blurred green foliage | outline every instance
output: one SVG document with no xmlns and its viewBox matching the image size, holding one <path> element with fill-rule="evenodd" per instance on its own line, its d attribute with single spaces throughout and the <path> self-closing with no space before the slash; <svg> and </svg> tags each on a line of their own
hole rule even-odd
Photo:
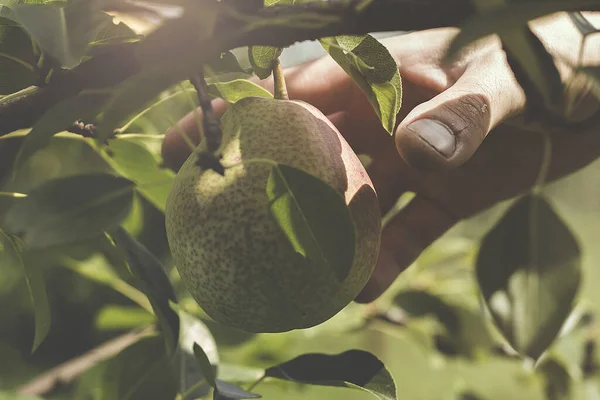
<svg viewBox="0 0 600 400">
<path fill-rule="evenodd" d="M 525 400 L 600 399 L 599 362 L 595 349 L 599 334 L 596 318 L 600 305 L 600 268 L 600 247 L 595 243 L 600 234 L 600 191 L 593 183 L 600 175 L 600 161 L 575 174 L 545 187 L 543 192 L 576 236 L 582 248 L 582 282 L 576 306 L 559 337 L 536 364 L 512 351 L 486 311 L 474 270 L 481 237 L 500 220 L 512 202 L 507 202 L 460 224 L 431 246 L 382 298 L 369 305 L 350 304 L 334 318 L 314 328 L 280 334 L 250 334 L 215 323 L 202 312 L 185 289 L 170 258 L 164 223 L 164 204 L 174 174 L 162 166 L 160 147 L 166 130 L 196 105 L 195 99 L 178 94 L 179 86 L 162 92 L 145 112 L 129 110 L 129 121 L 106 146 L 94 140 L 65 132 L 53 136 L 47 144 L 32 154 L 16 169 L 11 169 L 28 131 L 17 131 L 0 138 L 0 193 L 28 193 L 52 180 L 95 173 L 119 174 L 136 183 L 132 205 L 121 226 L 167 268 L 167 275 L 175 290 L 181 315 L 186 315 L 180 346 L 190 349 L 193 343 L 199 343 L 216 370 L 217 379 L 248 389 L 260 379 L 265 369 L 307 353 L 342 353 L 351 349 L 367 350 L 381 360 L 394 378 L 398 399 L 487 400 L 521 399 Z M 16 263 L 7 261 L 6 241 L 0 249 L 0 358 L 0 399 L 33 400 L 30 396 L 15 397 L 14 392 L 46 372 L 128 332 L 153 327 L 157 320 L 142 289 L 124 258 L 103 234 L 66 246 L 60 246 L 27 255 L 25 262 L 36 266 L 44 278 L 52 319 L 48 336 L 34 354 L 30 354 L 35 332 L 33 311 L 23 269 Z M 205 382 L 197 388 L 186 378 L 197 376 L 197 365 L 183 354 L 177 360 L 178 382 L 164 354 L 164 341 L 152 332 L 114 356 L 83 369 L 76 379 L 54 385 L 44 393 L 44 398 L 57 400 L 150 399 L 172 399 L 182 387 L 200 397 L 209 392 Z M 348 389 L 299 384 L 267 378 L 252 390 L 267 399 L 369 399 L 372 394 Z M 121 26 L 106 37 L 119 43 L 133 40 L 131 32 Z M 0 223 L 17 198 L 0 195 Z M 15 90 L 9 83 L 23 86 L 32 82 L 26 67 L 20 66 L 25 78 L 0 85 Z M 67 55 L 70 63 L 84 55 L 75 42 Z M 3 24 L 3 35 L 16 36 L 23 42 L 22 31 Z M 223 84 L 212 87 L 214 94 L 238 90 Z M 22 58 L 32 64 L 40 60 L 28 50 Z M 103 39 L 96 37 L 94 49 L 103 48 Z M 53 19 L 61 16 L 53 11 Z"/>
</svg>

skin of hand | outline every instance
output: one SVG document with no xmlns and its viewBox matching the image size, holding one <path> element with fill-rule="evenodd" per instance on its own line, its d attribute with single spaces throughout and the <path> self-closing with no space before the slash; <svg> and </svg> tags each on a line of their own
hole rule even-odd
<svg viewBox="0 0 600 400">
<path fill-rule="evenodd" d="M 403 103 L 394 136 L 385 131 L 367 99 L 349 77 L 329 56 L 284 70 L 290 99 L 303 100 L 319 108 L 337 127 L 357 154 L 368 154 L 372 160 L 367 170 L 375 186 L 383 213 L 388 212 L 403 193 L 410 191 L 417 195 L 384 226 L 378 263 L 370 280 L 356 300 L 361 303 L 371 302 L 384 292 L 401 272 L 411 265 L 424 250 L 456 223 L 507 199 L 526 193 L 536 183 L 548 143 L 551 150 L 547 181 L 558 179 L 582 168 L 600 156 L 600 126 L 591 126 L 583 131 L 542 134 L 533 127 L 526 127 L 518 122 L 525 105 L 525 95 L 512 74 L 498 40 L 493 38 L 483 40 L 465 50 L 451 65 L 441 65 L 445 51 L 458 29 L 444 28 L 406 34 L 382 41 L 398 62 L 403 82 Z M 576 61 L 578 33 L 564 14 L 540 23 L 538 33 L 553 55 L 560 54 L 565 60 Z M 176 171 L 191 153 L 176 128 L 166 134 L 162 149 L 165 164 Z M 195 116 L 191 112 L 177 124 L 197 143 L 198 139 Z M 586 99 L 583 104 L 598 104 L 583 85 L 578 94 Z M 213 102 L 217 116 L 224 112 L 226 105 L 221 99 Z M 258 82 L 265 87 L 273 87 L 270 79 Z M 593 47 L 597 54 L 598 42 Z"/>
</svg>

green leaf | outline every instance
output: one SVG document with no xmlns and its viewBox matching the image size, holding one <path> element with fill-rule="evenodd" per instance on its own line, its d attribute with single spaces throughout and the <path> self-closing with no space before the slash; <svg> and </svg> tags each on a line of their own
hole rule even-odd
<svg viewBox="0 0 600 400">
<path fill-rule="evenodd" d="M 209 78 L 213 74 L 236 73 L 247 73 L 247 71 L 242 68 L 237 58 L 231 51 L 223 52 L 218 58 L 216 58 L 207 63 L 207 66 L 210 70 L 210 75 L 206 77 Z"/>
<path fill-rule="evenodd" d="M 0 400 L 43 400 L 42 398 L 35 396 L 31 396 L 18 394 L 15 392 L 10 392 L 0 391 Z"/>
<path fill-rule="evenodd" d="M 179 76 L 171 71 L 159 68 L 143 72 L 128 79 L 115 89 L 104 110 L 102 117 L 98 123 L 97 139 L 101 144 L 114 134 L 115 129 L 120 128 L 127 119 L 142 110 L 152 102 L 162 92 L 179 81 Z"/>
<path fill-rule="evenodd" d="M 396 117 L 400 109 L 402 101 L 402 85 L 397 63 L 385 46 L 372 36 L 367 35 L 363 36 L 344 36 L 324 38 L 320 40 L 321 45 L 329 54 L 344 70 L 360 88 L 364 92 L 381 121 L 384 128 L 392 135 L 396 122 Z"/>
<path fill-rule="evenodd" d="M 96 390 L 94 400 L 135 400 L 158 399 L 174 399 L 177 393 L 176 378 L 169 357 L 165 352 L 164 342 L 160 336 L 148 336 L 126 348 L 115 357 L 106 362 L 99 380 L 94 386 Z"/>
<path fill-rule="evenodd" d="M 161 168 L 155 158 L 139 140 L 135 136 L 124 134 L 110 141 L 107 147 L 93 146 L 101 156 L 116 172 L 130 180 L 136 183 L 136 190 L 140 192 L 143 196 L 159 210 L 164 213 L 166 206 L 166 200 L 171 188 L 175 174 L 170 170 L 165 168 Z"/>
<path fill-rule="evenodd" d="M 231 103 L 235 103 L 243 98 L 253 96 L 258 97 L 273 98 L 273 95 L 269 91 L 250 81 L 245 79 L 238 79 L 226 82 L 218 82 L 209 84 L 209 94 L 215 97 L 221 98 Z"/>
<path fill-rule="evenodd" d="M 16 238 L 12 239 L 8 233 L 4 233 L 0 228 L 0 269 L 1 273 L 0 284 L 0 296 L 6 296 L 12 294 L 15 289 L 19 290 L 24 276 L 24 268 L 22 259 L 16 243 L 17 239 Z M 0 208 L 2 205 L 0 202 Z"/>
<path fill-rule="evenodd" d="M 74 97 L 61 101 L 49 109 L 32 128 L 25 138 L 17 156 L 16 164 L 17 168 L 25 163 L 29 157 L 49 143 L 53 135 L 59 132 L 64 131 L 72 125 L 76 120 L 81 119 L 84 121 L 88 121 L 96 115 L 109 96 L 107 93 L 91 92 L 84 92 Z"/>
<path fill-rule="evenodd" d="M 33 306 L 35 325 L 35 332 L 32 352 L 35 352 L 38 347 L 42 344 L 50 329 L 51 323 L 51 313 L 42 272 L 36 265 L 23 263 L 22 251 L 17 238 L 12 238 L 0 229 L 0 265 L 4 267 L 8 265 L 18 266 L 24 270 L 26 281 Z"/>
<path fill-rule="evenodd" d="M 213 385 L 210 381 L 211 377 L 214 382 L 214 373 L 212 366 L 216 366 L 219 362 L 219 357 L 216 343 L 210 331 L 202 321 L 196 317 L 180 310 L 179 315 L 181 320 L 180 353 L 180 393 L 188 394 L 181 400 L 196 399 L 207 395 Z M 197 352 L 196 347 L 197 345 L 206 358 L 207 364 L 201 365 L 196 355 Z M 206 370 L 208 364 L 210 371 Z M 204 381 L 201 385 L 197 384 Z"/>
<path fill-rule="evenodd" d="M 30 37 L 22 28 L 14 26 L 0 26 L 0 68 L 3 72 L 0 76 L 0 94 L 11 94 L 34 84 L 37 78 L 37 74 L 34 68 L 37 62 L 37 58 L 33 51 L 33 47 Z"/>
<path fill-rule="evenodd" d="M 267 79 L 271 74 L 276 61 L 283 51 L 283 48 L 268 46 L 248 46 L 248 55 L 250 63 L 255 73 L 260 79 Z M 265 7 L 287 4 L 293 4 L 295 0 L 265 0 L 264 3 Z"/>
<path fill-rule="evenodd" d="M 0 76 L 0 94 L 4 95 L 16 92 L 35 83 L 37 76 L 33 66 L 32 66 L 25 61 L 10 55 L 2 53 L 0 53 L 0 69 L 2 73 Z"/>
<path fill-rule="evenodd" d="M 253 399 L 260 398 L 263 396 L 253 393 L 249 392 L 238 386 L 221 380 L 216 380 L 217 389 L 213 393 L 213 400 L 230 400 Z"/>
<path fill-rule="evenodd" d="M 290 381 L 323 386 L 344 387 L 363 390 L 383 400 L 393 400 L 397 399 L 395 383 L 390 373 L 382 362 L 371 353 L 360 350 L 351 350 L 336 355 L 316 354 L 305 354 L 286 362 L 270 368 L 265 371 L 266 376 Z"/>
<path fill-rule="evenodd" d="M 342 195 L 323 181 L 299 169 L 281 164 L 274 163 L 268 178 L 266 191 L 269 201 L 269 206 L 271 213 L 297 253 L 307 258 L 315 264 L 329 269 L 340 282 L 344 281 L 348 275 L 354 259 L 355 245 L 355 227 L 348 208 Z"/>
<path fill-rule="evenodd" d="M 62 265 L 85 278 L 110 288 L 128 298 L 149 312 L 151 307 L 146 295 L 127 282 L 132 278 L 131 274 L 126 265 L 120 265 L 126 262 L 120 258 L 121 254 L 104 234 L 101 239 L 97 241 L 94 249 L 103 254 L 96 254 L 90 257 L 80 261 L 69 259 L 65 257 L 62 258 Z"/>
<path fill-rule="evenodd" d="M 196 343 L 194 343 L 193 351 L 199 365 L 201 372 L 208 383 L 214 388 L 216 388 L 216 383 L 215 379 L 216 379 L 215 373 L 208 357 L 200 346 Z"/>
<path fill-rule="evenodd" d="M 377 39 L 370 35 L 362 36 L 336 36 L 335 39 L 340 47 L 346 52 L 354 56 L 356 66 L 370 83 L 381 83 L 390 81 L 398 72 L 398 65 L 392 57 L 391 61 L 389 52 L 383 50 L 383 46 Z"/>
<path fill-rule="evenodd" d="M 73 243 L 94 237 L 104 231 L 116 226 L 128 216 L 133 199 L 134 184 L 129 180 L 111 175 L 94 173 L 78 175 L 50 180 L 32 190 L 27 197 L 15 203 L 6 216 L 7 227 L 14 232 L 21 233 L 27 247 L 36 249 L 61 244 Z"/>
<path fill-rule="evenodd" d="M 221 380 L 229 382 L 244 383 L 252 383 L 263 377 L 264 373 L 263 369 L 248 367 L 235 364 L 220 363 L 219 365 L 217 377 Z"/>
<path fill-rule="evenodd" d="M 95 325 L 98 330 L 106 331 L 113 330 L 122 330 L 133 329 L 153 323 L 155 321 L 155 317 L 142 308 L 133 306 L 109 305 L 102 308 L 96 316 L 95 321 Z"/>
<path fill-rule="evenodd" d="M 248 54 L 249 60 L 256 75 L 261 79 L 266 79 L 271 75 L 275 62 L 281 54 L 283 50 L 282 48 L 267 46 L 250 46 L 248 49 Z"/>
<path fill-rule="evenodd" d="M 118 227 L 112 234 L 114 240 L 118 247 L 124 251 L 131 270 L 135 278 L 139 280 L 139 284 L 142 290 L 147 296 L 157 317 L 166 343 L 167 353 L 173 355 L 179 341 L 180 321 L 178 314 L 174 311 L 169 302 L 177 303 L 175 293 L 164 268 L 160 261 L 143 245 L 122 228 Z"/>
<path fill-rule="evenodd" d="M 64 67 L 71 68 L 79 64 L 89 43 L 102 26 L 112 19 L 109 15 L 99 10 L 97 2 L 85 1 L 70 1 L 66 5 L 42 4 L 16 4 L 11 7 L 15 21 L 19 22 L 36 41 L 40 47 L 57 59 Z"/>
<path fill-rule="evenodd" d="M 579 244 L 569 229 L 543 197 L 529 195 L 522 198 L 515 203 L 483 240 L 476 262 L 477 279 L 483 296 L 496 324 L 516 351 L 536 359 L 551 345 L 571 311 L 581 280 L 581 252 Z"/>
<path fill-rule="evenodd" d="M 449 333 L 453 334 L 457 334 L 460 328 L 460 321 L 458 316 L 454 309 L 439 298 L 431 294 L 424 291 L 414 290 L 407 290 L 399 293 L 394 299 L 394 303 L 408 313 L 415 317 L 421 317 L 429 315 L 433 315 L 442 323 Z"/>
</svg>

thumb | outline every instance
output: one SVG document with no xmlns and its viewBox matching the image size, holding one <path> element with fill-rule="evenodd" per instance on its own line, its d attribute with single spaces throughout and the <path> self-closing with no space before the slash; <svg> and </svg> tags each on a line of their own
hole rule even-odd
<svg viewBox="0 0 600 400">
<path fill-rule="evenodd" d="M 395 135 L 396 146 L 403 159 L 414 168 L 425 171 L 433 171 L 453 168 L 462 164 L 472 156 L 485 138 L 490 130 L 506 119 L 522 111 L 525 104 L 525 96 L 507 64 L 504 53 L 495 52 L 467 67 L 461 77 L 450 87 L 432 99 L 415 107 L 399 125 Z"/>
</svg>

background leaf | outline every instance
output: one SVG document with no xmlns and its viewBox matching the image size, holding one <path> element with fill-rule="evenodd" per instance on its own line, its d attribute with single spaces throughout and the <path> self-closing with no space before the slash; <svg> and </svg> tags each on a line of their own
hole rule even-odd
<svg viewBox="0 0 600 400">
<path fill-rule="evenodd" d="M 215 341 L 210 331 L 202 321 L 196 317 L 180 310 L 179 314 L 181 322 L 180 337 L 180 355 L 181 359 L 180 376 L 180 393 L 187 393 L 183 400 L 190 399 L 196 399 L 199 397 L 206 396 L 214 385 L 210 381 L 210 377 L 215 375 L 212 365 L 216 366 L 219 362 L 219 357 Z M 196 355 L 196 346 L 198 346 L 206 358 L 205 361 L 210 369 L 210 373 L 205 369 L 206 365 L 201 365 Z M 199 386 L 197 384 L 206 378 L 206 383 Z"/>
<path fill-rule="evenodd" d="M 172 355 L 176 349 L 179 339 L 180 321 L 179 317 L 169 303 L 170 301 L 177 303 L 174 290 L 160 261 L 144 246 L 127 232 L 123 228 L 119 227 L 112 234 L 113 238 L 118 246 L 124 251 L 133 275 L 138 279 L 143 292 L 147 295 L 149 300 L 156 315 L 166 342 L 167 353 Z"/>
<path fill-rule="evenodd" d="M 263 397 L 254 393 L 249 392 L 238 386 L 221 380 L 216 380 L 217 390 L 214 391 L 213 400 L 232 400 L 253 399 L 259 398 Z"/>
<path fill-rule="evenodd" d="M 399 292 L 394 298 L 394 303 L 411 315 L 417 317 L 432 315 L 443 324 L 449 333 L 454 334 L 458 333 L 460 323 L 459 318 L 454 309 L 439 298 L 425 291 L 411 290 Z"/>
<path fill-rule="evenodd" d="M 98 9 L 98 3 L 91 1 L 72 1 L 65 4 L 25 4 L 16 4 L 11 7 L 15 21 L 22 25 L 25 29 L 36 41 L 42 49 L 53 56 L 66 68 L 71 68 L 79 64 L 90 42 L 101 28 L 111 21 L 111 17 Z"/>
<path fill-rule="evenodd" d="M 571 19 L 582 35 L 585 37 L 591 34 L 593 34 L 599 31 L 594 25 L 589 22 L 585 16 L 581 12 L 577 11 L 575 12 L 570 12 L 569 15 Z"/>
<path fill-rule="evenodd" d="M 94 38 L 89 43 L 86 51 L 86 55 L 91 57 L 96 56 L 115 46 L 125 44 L 134 43 L 140 40 L 141 36 L 136 34 L 129 26 L 122 22 L 116 24 L 111 20 L 107 20 L 98 30 L 95 34 Z"/>
<path fill-rule="evenodd" d="M 351 350 L 336 355 L 316 354 L 305 354 L 266 370 L 265 375 L 269 377 L 317 385 L 355 388 L 366 391 L 382 400 L 397 400 L 395 383 L 391 375 L 382 362 L 371 353 L 360 350 Z"/>
<path fill-rule="evenodd" d="M 114 131 L 118 128 L 130 117 L 142 110 L 164 91 L 182 79 L 177 74 L 166 68 L 157 68 L 142 72 L 135 76 L 128 79 L 116 88 L 107 103 L 101 119 L 98 123 L 97 139 L 101 144 L 114 134 Z"/>
<path fill-rule="evenodd" d="M 581 252 L 577 241 L 566 225 L 542 197 L 529 195 L 518 200 L 484 238 L 477 259 L 477 278 L 486 303 L 496 323 L 506 338 L 517 351 L 536 359 L 550 346 L 570 313 L 581 280 Z"/>
<path fill-rule="evenodd" d="M 0 230 L 0 264 L 5 269 L 9 265 L 17 266 L 24 270 L 29 293 L 32 301 L 35 321 L 35 333 L 32 352 L 36 351 L 38 347 L 42 344 L 50 329 L 51 323 L 51 313 L 42 272 L 36 265 L 26 264 L 24 263 L 21 249 L 16 238 L 12 239 L 9 235 Z"/>
<path fill-rule="evenodd" d="M 341 283 L 348 275 L 354 259 L 355 243 L 355 227 L 348 208 L 342 195 L 323 181 L 301 170 L 281 164 L 275 164 L 272 168 L 267 183 L 267 194 L 271 213 L 297 253 L 307 258 L 314 263 L 330 269 Z M 313 201 L 316 197 L 320 201 Z"/>
<path fill-rule="evenodd" d="M 16 203 L 9 211 L 6 217 L 7 227 L 14 232 L 21 234 L 27 248 L 40 248 L 61 244 L 72 243 L 91 238 L 119 224 L 129 213 L 133 199 L 134 183 L 126 179 L 106 174 L 82 174 L 48 181 L 32 190 L 27 197 Z"/>
<path fill-rule="evenodd" d="M 111 21 L 111 17 L 98 9 L 98 3 L 90 1 L 74 1 L 61 6 L 50 4 L 16 4 L 11 7 L 15 21 L 21 24 L 43 49 L 59 61 L 65 68 L 71 68 L 77 65 L 81 60 L 89 43 L 102 26 Z"/>
<path fill-rule="evenodd" d="M 92 387 L 96 387 L 94 400 L 113 400 L 118 399 L 141 400 L 153 398 L 174 399 L 177 392 L 176 377 L 168 356 L 165 352 L 164 342 L 159 335 L 146 337 L 123 350 L 115 357 L 107 361 L 103 367 L 98 382 Z"/>
<path fill-rule="evenodd" d="M 94 146 L 103 159 L 119 174 L 136 183 L 135 189 L 140 193 L 158 209 L 163 213 L 166 206 L 166 200 L 172 184 L 175 175 L 173 171 L 165 168 L 161 168 L 154 157 L 140 141 L 137 135 L 131 135 L 123 134 L 111 140 L 108 145 L 104 147 Z"/>
<path fill-rule="evenodd" d="M 594 0 L 576 0 L 572 1 L 548 0 L 543 1 L 518 1 L 501 2 L 501 6 L 492 6 L 474 15 L 462 24 L 460 32 L 456 35 L 447 51 L 446 57 L 446 61 L 450 61 L 464 48 L 475 41 L 486 36 L 496 33 L 501 36 L 505 32 L 519 30 L 526 26 L 528 22 L 537 18 L 560 11 L 573 10 L 598 5 Z"/>
<path fill-rule="evenodd" d="M 530 112 L 542 111 L 545 107 L 549 109 L 560 106 L 563 94 L 562 79 L 553 59 L 540 40 L 528 27 L 524 26 L 520 29 L 515 29 L 504 32 L 500 35 L 510 65 L 517 80 L 524 90 L 527 97 L 527 107 Z"/>
<path fill-rule="evenodd" d="M 0 76 L 0 94 L 8 94 L 16 92 L 33 84 L 37 78 L 37 74 L 34 68 L 38 60 L 38 56 L 34 55 L 33 45 L 29 36 L 20 26 L 0 26 L 0 67 L 3 73 Z"/>
<path fill-rule="evenodd" d="M 21 167 L 31 155 L 48 144 L 52 136 L 57 133 L 68 129 L 76 120 L 80 119 L 87 123 L 100 111 L 101 106 L 105 103 L 109 96 L 107 93 L 89 92 L 84 92 L 76 96 L 69 98 L 58 103 L 49 109 L 32 128 L 25 138 L 17 156 L 16 164 L 16 168 Z"/>
<path fill-rule="evenodd" d="M 155 317 L 142 308 L 135 306 L 130 306 L 108 305 L 100 310 L 95 319 L 95 326 L 100 330 L 108 331 L 109 330 L 123 330 L 132 329 L 151 324 L 155 321 Z"/>
<path fill-rule="evenodd" d="M 545 381 L 545 391 L 548 400 L 570 400 L 571 378 L 567 370 L 560 362 L 553 358 L 546 358 L 540 362 L 536 369 L 543 377 Z"/>
<path fill-rule="evenodd" d="M 15 393 L 11 393 L 3 391 L 0 391 L 0 400 L 44 400 L 40 398 L 35 396 L 33 396 L 22 395 Z"/>
</svg>

